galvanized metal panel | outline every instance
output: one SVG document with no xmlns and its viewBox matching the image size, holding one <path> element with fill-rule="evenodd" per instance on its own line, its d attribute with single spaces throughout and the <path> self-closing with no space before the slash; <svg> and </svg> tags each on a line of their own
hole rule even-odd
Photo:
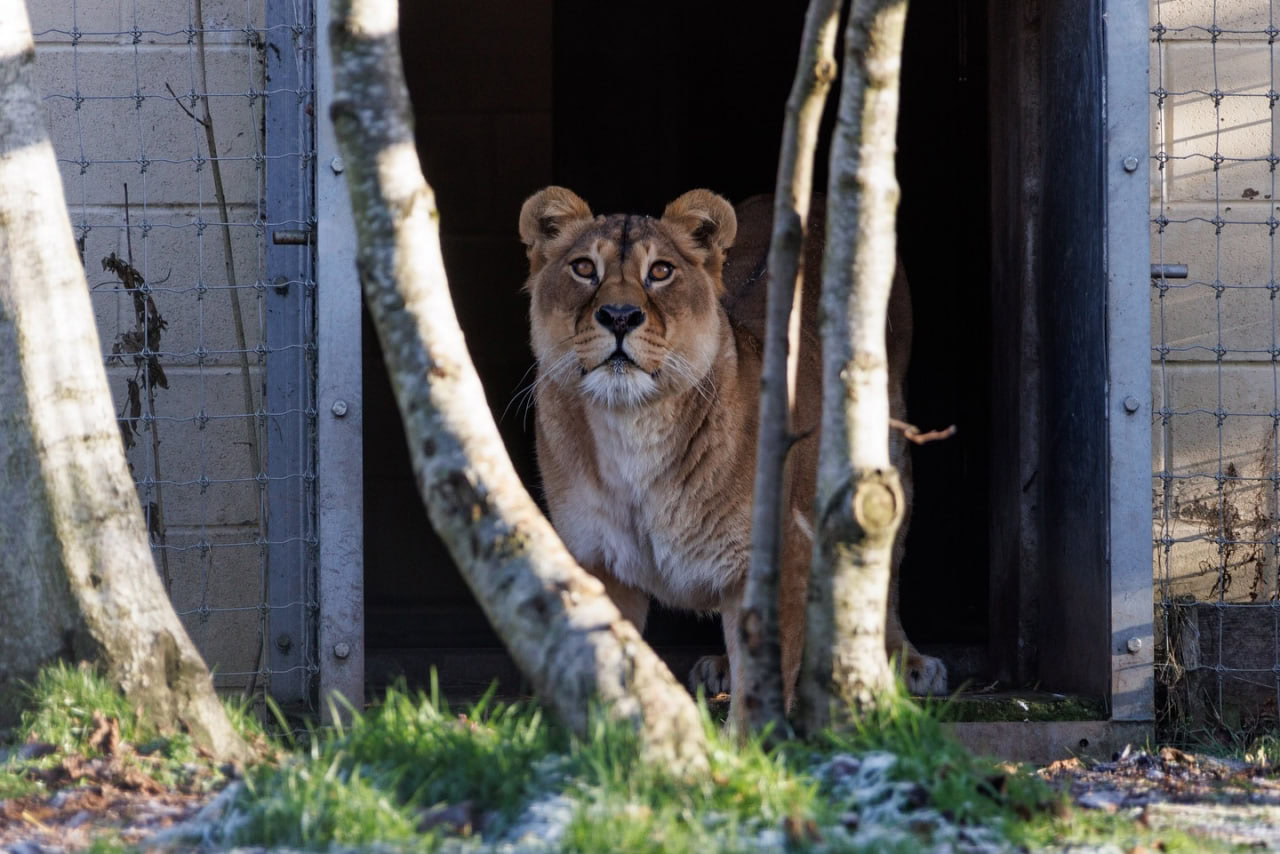
<svg viewBox="0 0 1280 854">
<path fill-rule="evenodd" d="M 1105 92 L 1106 267 L 1107 271 L 1107 388 L 1109 512 L 1108 526 L 1111 608 L 1111 711 L 1113 720 L 1151 721 L 1154 717 L 1153 610 L 1150 521 L 1151 512 L 1150 261 L 1148 218 L 1149 199 L 1147 150 L 1149 142 L 1148 7 L 1146 0 L 1107 0 L 1104 18 L 1106 75 Z"/>
<path fill-rule="evenodd" d="M 275 242 L 269 234 L 266 243 L 266 313 L 265 418 L 267 494 L 267 553 L 268 663 L 270 693 L 281 704 L 296 704 L 308 700 L 310 656 L 308 567 L 309 513 L 306 476 L 310 471 L 310 366 L 307 353 L 309 327 L 307 289 L 311 245 Z M 271 230 L 292 231 L 309 228 L 312 216 L 311 157 L 296 156 L 309 136 L 303 102 L 288 90 L 304 89 L 303 66 L 310 54 L 301 43 L 294 0 L 266 0 L 267 48 L 265 52 L 268 94 L 265 108 L 266 210 Z"/>
<path fill-rule="evenodd" d="M 320 605 L 319 650 L 321 710 L 326 717 L 332 713 L 331 698 L 339 694 L 359 708 L 363 700 L 365 660 L 364 626 L 363 429 L 361 338 L 361 291 L 355 264 L 356 249 L 355 232 L 346 182 L 328 110 L 333 98 L 333 77 L 329 43 L 329 6 L 324 2 L 317 4 L 316 100 L 318 117 L 316 194 L 319 214 L 317 247 L 318 427 L 319 597 Z"/>
</svg>

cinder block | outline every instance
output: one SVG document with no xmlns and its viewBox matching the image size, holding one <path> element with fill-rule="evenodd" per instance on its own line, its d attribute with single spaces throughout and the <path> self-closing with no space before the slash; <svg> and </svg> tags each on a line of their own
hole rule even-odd
<svg viewBox="0 0 1280 854">
<path fill-rule="evenodd" d="M 188 39 L 187 29 L 196 27 L 194 1 L 174 2 L 170 0 L 138 0 L 125 7 L 122 17 L 126 29 L 138 28 L 144 44 L 186 44 Z M 247 44 L 249 36 L 245 28 L 260 30 L 264 25 L 265 3 L 258 0 L 247 4 L 244 0 L 206 0 L 202 4 L 202 11 L 206 45 Z M 255 34 L 255 40 L 260 41 L 264 35 Z"/>
<path fill-rule="evenodd" d="M 1191 0 L 1152 0 L 1150 17 L 1153 27 L 1158 22 L 1169 29 L 1163 38 L 1171 40 L 1209 40 L 1208 27 L 1215 25 L 1227 33 L 1222 37 L 1229 40 L 1248 39 L 1267 39 L 1266 29 L 1270 24 L 1268 4 L 1250 0 Z"/>
<path fill-rule="evenodd" d="M 1169 360 L 1213 360 L 1219 343 L 1230 352 L 1228 360 L 1269 360 L 1276 320 L 1280 309 L 1267 286 L 1273 275 L 1280 277 L 1280 246 L 1264 220 L 1275 209 L 1272 204 L 1240 203 L 1222 208 L 1222 217 L 1230 220 L 1219 231 L 1211 220 L 1219 213 L 1213 205 L 1167 205 L 1162 213 L 1172 221 L 1161 234 L 1156 226 L 1152 226 L 1152 262 L 1188 264 L 1189 279 L 1169 281 L 1170 288 L 1162 295 L 1154 286 L 1151 291 L 1152 347 L 1209 348 L 1169 352 Z M 1225 287 L 1220 296 L 1213 284 L 1218 281 L 1226 285 L 1254 285 L 1250 288 Z"/>
<path fill-rule="evenodd" d="M 1270 590 L 1275 571 L 1275 554 L 1269 543 L 1277 524 L 1277 494 L 1272 478 L 1277 475 L 1276 434 L 1270 413 L 1279 405 L 1276 377 L 1271 365 L 1225 366 L 1179 363 L 1166 366 L 1165 380 L 1169 409 L 1186 414 L 1172 415 L 1164 432 L 1172 476 L 1166 495 L 1162 484 L 1155 491 L 1153 506 L 1157 546 L 1156 576 L 1170 579 L 1174 594 L 1212 600 L 1224 588 L 1227 601 L 1251 601 Z M 1167 536 L 1175 540 L 1166 561 L 1160 539 Z"/>
<path fill-rule="evenodd" d="M 1165 52 L 1165 88 L 1174 94 L 1166 98 L 1162 120 L 1167 154 L 1172 158 L 1166 166 L 1166 198 L 1173 201 L 1264 198 L 1274 195 L 1270 166 L 1265 159 L 1276 149 L 1271 107 L 1266 94 L 1270 85 L 1272 52 L 1266 43 L 1209 44 L 1189 42 L 1168 45 Z M 1226 158 L 1256 158 L 1250 162 L 1225 161 L 1215 170 L 1212 158 L 1216 153 Z M 1210 94 L 1216 87 L 1222 93 L 1217 108 Z"/>
<path fill-rule="evenodd" d="M 133 201 L 155 204 L 189 204 L 201 200 L 211 212 L 206 219 L 217 220 L 215 191 L 204 128 L 182 109 L 192 109 L 186 94 L 202 91 L 187 49 L 74 51 L 56 46 L 37 55 L 37 78 L 69 201 L 75 204 L 120 204 L 126 181 Z M 261 67 L 248 50 L 220 49 L 209 52 L 209 100 L 218 147 L 224 188 L 229 202 L 258 204 L 259 186 L 263 97 L 249 99 L 248 92 L 262 90 Z M 181 104 L 166 90 L 167 83 L 181 99 Z"/>
<path fill-rule="evenodd" d="M 134 265 L 154 289 L 153 302 L 168 326 L 161 333 L 160 347 L 164 366 L 198 365 L 200 347 L 205 350 L 205 365 L 240 365 L 239 355 L 228 351 L 241 350 L 234 326 L 233 298 L 238 299 L 244 334 L 244 349 L 253 350 L 260 344 L 265 323 L 265 293 L 254 285 L 268 277 L 262 263 L 266 233 L 242 225 L 230 229 L 238 288 L 228 288 L 222 228 L 216 225 L 202 230 L 196 224 L 202 212 L 165 209 L 146 212 L 152 227 L 145 235 L 140 227 L 142 210 L 132 209 Z M 83 214 L 90 225 L 85 242 L 85 262 L 104 353 L 109 353 L 118 335 L 136 330 L 133 300 L 113 274 L 102 270 L 101 262 L 111 252 L 126 258 L 123 211 L 96 209 L 72 211 L 73 224 Z M 253 214 L 241 208 L 236 218 L 248 220 Z M 256 363 L 257 354 L 249 354 L 250 363 Z"/>
<path fill-rule="evenodd" d="M 1181 475 L 1195 474 L 1251 477 L 1270 476 L 1275 472 L 1274 433 L 1271 412 L 1280 407 L 1276 375 L 1271 364 L 1231 365 L 1176 363 L 1166 368 L 1168 407 L 1171 411 L 1189 413 L 1171 416 L 1169 431 L 1173 473 Z M 1219 425 L 1218 410 L 1224 414 Z"/>
<path fill-rule="evenodd" d="M 1167 381 L 1168 371 L 1158 363 L 1153 363 L 1151 371 L 1152 408 L 1152 472 L 1157 474 L 1164 469 L 1166 457 L 1165 438 L 1165 426 L 1161 417 L 1155 413 L 1163 409 L 1166 398 L 1164 387 Z"/>
<path fill-rule="evenodd" d="M 158 476 L 153 454 L 151 433 L 143 422 L 127 455 L 135 480 L 156 479 L 161 480 L 166 525 L 196 526 L 256 523 L 259 517 L 261 490 L 251 463 L 250 443 L 252 416 L 243 415 L 242 380 L 239 371 L 223 368 L 211 372 L 181 371 L 169 376 L 169 389 L 155 388 L 156 437 L 159 441 Z M 111 368 L 107 375 L 118 413 L 126 414 L 127 379 L 133 376 L 132 367 L 128 369 Z M 255 373 L 251 378 L 256 393 L 262 379 Z M 141 389 L 143 412 L 147 411 L 146 389 Z M 259 459 L 265 459 L 265 452 L 259 447 Z M 155 499 L 143 494 L 144 503 Z M 201 410 L 209 417 L 200 419 Z"/>
<path fill-rule="evenodd" d="M 78 29 L 81 34 L 80 43 L 120 42 L 126 38 L 121 31 L 131 28 L 123 23 L 126 0 L 30 0 L 27 4 L 27 11 L 37 46 L 37 54 L 41 45 L 56 43 L 70 43 L 73 39 L 72 33 Z"/>
<path fill-rule="evenodd" d="M 1166 144 L 1165 131 L 1164 110 L 1159 108 L 1157 99 L 1153 95 L 1149 102 L 1148 114 L 1150 139 L 1149 178 L 1150 199 L 1156 203 L 1162 198 L 1163 186 L 1163 168 L 1155 156 L 1162 150 L 1161 145 Z M 1149 88 L 1153 90 L 1159 87 L 1163 68 L 1164 45 L 1152 41 L 1149 46 Z"/>
<path fill-rule="evenodd" d="M 261 640 L 259 603 L 261 598 L 264 551 L 256 544 L 257 528 L 216 528 L 203 531 L 176 531 L 168 537 L 169 568 L 172 580 L 171 599 L 189 634 L 209 666 L 215 670 L 215 678 L 221 686 L 246 684 L 247 677 L 240 675 L 255 670 Z"/>
</svg>

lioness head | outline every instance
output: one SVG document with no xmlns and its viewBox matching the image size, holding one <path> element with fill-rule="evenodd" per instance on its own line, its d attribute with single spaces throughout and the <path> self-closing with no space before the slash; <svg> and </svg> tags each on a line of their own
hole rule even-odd
<svg viewBox="0 0 1280 854">
<path fill-rule="evenodd" d="M 690 190 L 667 206 L 660 220 L 640 215 L 593 216 L 586 202 L 568 189 L 550 186 L 525 201 L 518 226 L 530 260 L 531 338 L 541 381 L 552 382 L 611 408 L 631 406 L 698 386 L 708 374 L 719 347 L 723 315 L 718 301 L 724 290 L 722 271 L 725 252 L 733 243 L 737 226 L 734 210 L 725 199 L 707 190 Z"/>
</svg>

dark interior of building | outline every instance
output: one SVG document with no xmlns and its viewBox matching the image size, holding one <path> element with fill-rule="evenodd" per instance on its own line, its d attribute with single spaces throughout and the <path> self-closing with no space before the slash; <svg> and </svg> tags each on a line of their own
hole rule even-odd
<svg viewBox="0 0 1280 854">
<path fill-rule="evenodd" d="M 659 214 L 666 203 L 688 189 L 706 186 L 735 201 L 773 189 L 784 104 L 794 71 L 805 3 L 764 4 L 745 14 L 740 4 L 655 1 L 637 15 L 632 7 L 578 0 L 483 4 L 451 0 L 402 4 L 402 39 L 423 164 L 439 204 L 445 262 L 460 321 L 508 449 L 531 492 L 538 496 L 532 416 L 513 400 L 532 375 L 527 329 L 526 260 L 515 229 L 522 199 L 550 182 L 573 188 L 600 213 L 619 211 Z M 953 683 L 985 674 L 989 636 L 988 555 L 991 290 L 988 285 L 989 181 L 985 0 L 941 0 L 912 6 L 906 39 L 899 138 L 899 249 L 911 283 L 915 310 L 915 342 L 909 384 L 909 418 L 924 429 L 957 424 L 958 436 L 914 450 L 915 504 L 903 574 L 902 617 L 914 641 L 948 661 Z M 375 685 L 400 672 L 417 682 L 435 665 L 450 696 L 477 693 L 497 678 L 504 692 L 520 692 L 519 678 L 430 526 L 417 495 L 399 421 L 373 331 L 365 319 L 365 589 L 369 678 Z M 645 633 L 681 679 L 692 658 L 721 648 L 717 623 L 708 618 L 656 610 Z M 819 158 L 815 187 L 825 184 L 826 167 Z"/>
</svg>

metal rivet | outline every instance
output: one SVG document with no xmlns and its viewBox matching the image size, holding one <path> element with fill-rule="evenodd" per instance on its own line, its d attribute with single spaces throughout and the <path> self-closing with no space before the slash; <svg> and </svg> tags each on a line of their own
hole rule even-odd
<svg viewBox="0 0 1280 854">
<path fill-rule="evenodd" d="M 345 164 L 341 156 L 336 156 L 331 159 L 330 165 L 332 170 L 335 174 L 341 174 L 345 168 Z"/>
<path fill-rule="evenodd" d="M 1131 156 L 1124 158 L 1122 162 L 1124 170 L 1131 173 L 1136 171 L 1139 166 L 1139 161 L 1137 157 Z"/>
<path fill-rule="evenodd" d="M 340 418 L 346 415 L 348 411 L 348 405 L 346 401 L 341 399 L 338 399 L 332 404 L 331 411 L 335 417 L 339 417 Z"/>
<path fill-rule="evenodd" d="M 1137 654 L 1143 649 L 1143 642 L 1141 638 L 1137 637 L 1130 637 L 1126 643 L 1126 648 L 1130 654 Z"/>
<path fill-rule="evenodd" d="M 350 647 L 348 643 L 341 642 L 334 645 L 333 650 L 333 655 L 339 659 L 346 659 L 350 654 Z"/>
<path fill-rule="evenodd" d="M 281 633 L 276 639 L 275 643 L 280 652 L 288 653 L 292 646 L 292 640 L 290 635 Z"/>
<path fill-rule="evenodd" d="M 1133 396 L 1127 396 L 1123 402 L 1123 406 L 1126 412 L 1132 414 L 1137 412 L 1141 405 L 1139 400 Z"/>
</svg>

